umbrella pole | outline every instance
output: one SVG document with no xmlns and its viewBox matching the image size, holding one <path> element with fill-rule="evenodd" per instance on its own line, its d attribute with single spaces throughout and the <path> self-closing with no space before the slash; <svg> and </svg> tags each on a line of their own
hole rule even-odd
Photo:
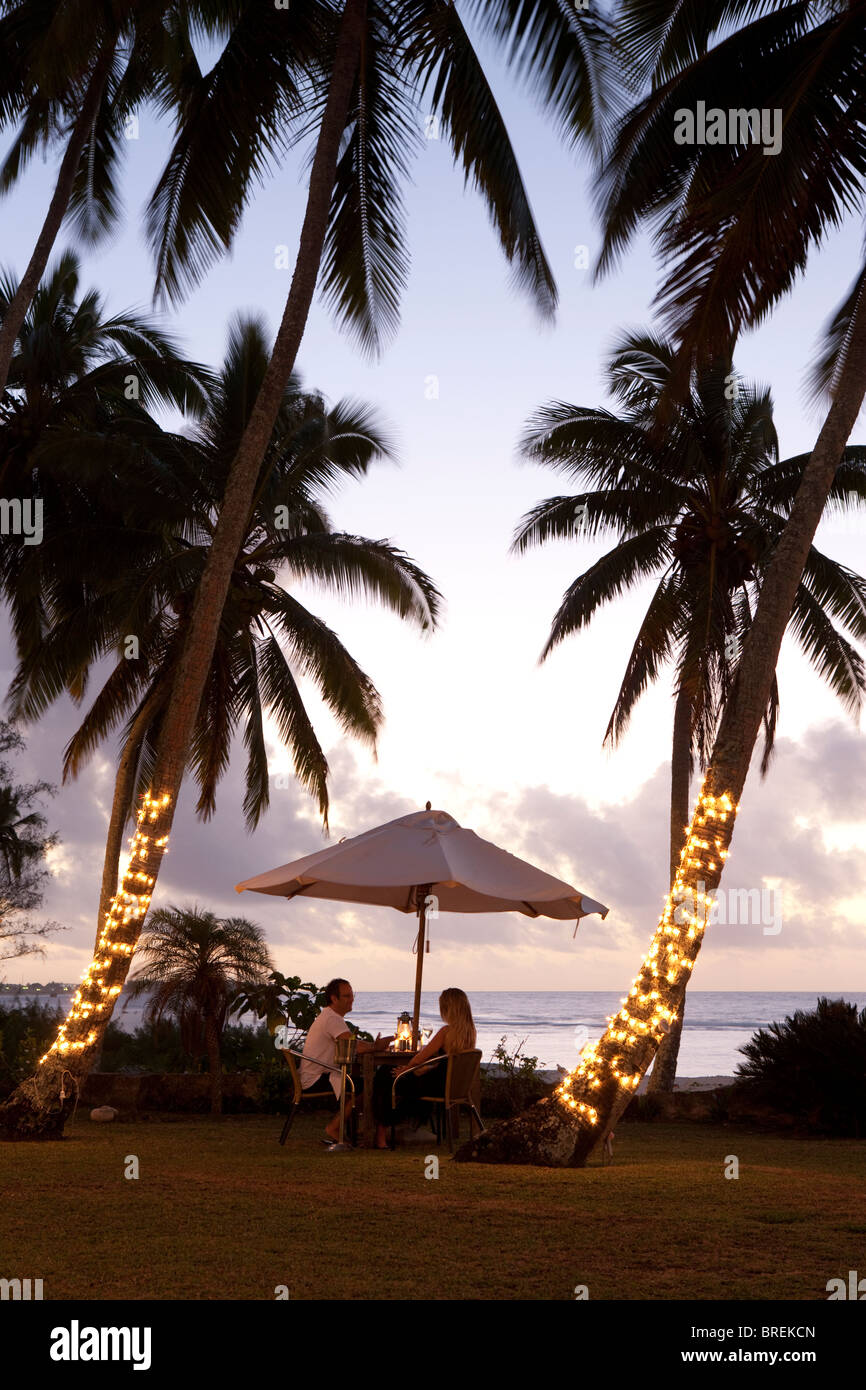
<svg viewBox="0 0 866 1390">
<path fill-rule="evenodd" d="M 413 1045 L 417 1050 L 419 1039 L 419 1023 L 424 951 L 425 947 L 426 913 L 426 900 L 431 891 L 431 884 L 417 886 L 416 894 L 420 904 L 419 909 L 419 926 L 417 940 L 417 954 L 413 1022 Z"/>
</svg>

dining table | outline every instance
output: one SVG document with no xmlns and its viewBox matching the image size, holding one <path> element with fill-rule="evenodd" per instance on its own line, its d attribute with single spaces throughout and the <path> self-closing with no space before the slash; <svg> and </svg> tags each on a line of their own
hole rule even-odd
<svg viewBox="0 0 866 1390">
<path fill-rule="evenodd" d="M 394 1068 L 411 1066 L 421 1049 L 398 1051 L 388 1047 L 362 1053 L 356 1059 L 355 1068 L 360 1064 L 362 1087 L 362 1116 L 358 1139 L 359 1147 L 375 1148 L 376 1136 L 376 1122 L 373 1107 L 373 1091 L 374 1079 L 377 1067 L 384 1065 Z"/>
</svg>

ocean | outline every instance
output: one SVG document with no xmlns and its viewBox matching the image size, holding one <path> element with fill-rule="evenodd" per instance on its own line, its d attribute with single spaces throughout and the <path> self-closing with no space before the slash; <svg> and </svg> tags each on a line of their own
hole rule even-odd
<svg viewBox="0 0 866 1390">
<path fill-rule="evenodd" d="M 523 1055 L 537 1058 L 539 1069 L 552 1070 L 558 1066 L 573 1067 L 583 1044 L 600 1036 L 610 1015 L 620 1007 L 621 992 L 505 992 L 469 991 L 484 1062 L 504 1036 L 509 1053 L 522 1044 Z M 820 993 L 839 998 L 839 991 L 795 992 L 732 992 L 688 991 L 678 1067 L 678 1077 L 732 1075 L 742 1058 L 739 1051 L 756 1030 L 799 1010 L 813 1010 Z M 358 992 L 350 1020 L 364 1030 L 385 1035 L 395 1032 L 397 1016 L 403 1010 L 412 1011 L 412 992 L 398 991 Z M 144 1000 L 136 1000 L 124 1009 L 122 996 L 112 1018 L 130 1032 L 141 1024 Z M 421 1026 L 438 1027 L 438 991 L 422 993 Z M 35 997 L 52 1002 L 47 996 L 0 994 L 0 1007 Z M 844 998 L 862 1009 L 866 1004 L 866 992 L 844 993 Z M 54 1002 L 65 1010 L 70 996 L 59 994 Z"/>
</svg>

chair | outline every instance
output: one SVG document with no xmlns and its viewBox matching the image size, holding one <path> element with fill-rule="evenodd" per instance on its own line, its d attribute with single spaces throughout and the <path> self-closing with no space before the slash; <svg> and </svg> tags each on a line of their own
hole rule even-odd
<svg viewBox="0 0 866 1390">
<path fill-rule="evenodd" d="M 444 1095 L 421 1094 L 420 1099 L 434 1104 L 437 1145 L 442 1143 L 442 1119 L 446 1121 L 449 1149 L 453 1153 L 455 1131 L 459 1135 L 459 1107 L 464 1104 L 470 1108 L 470 1136 L 473 1119 L 483 1133 L 484 1126 L 474 1100 L 474 1095 L 480 1094 L 480 1066 L 482 1054 L 481 1050 L 469 1050 L 448 1054 Z M 392 1113 L 396 1106 L 396 1089 L 402 1077 L 418 1069 L 417 1065 L 408 1068 L 392 1084 Z M 392 1118 L 391 1133 L 391 1147 L 395 1145 L 395 1123 Z M 429 1060 L 421 1064 L 422 1068 L 431 1065 Z"/>
<path fill-rule="evenodd" d="M 294 1089 L 293 1098 L 279 1141 L 281 1145 L 285 1144 L 293 1122 L 295 1114 L 302 1097 L 306 1099 L 330 1098 L 334 1096 L 333 1088 L 329 1084 L 322 1090 L 303 1093 L 300 1081 L 299 1071 L 295 1059 L 303 1059 L 303 1053 L 288 1049 L 279 1049 L 288 1064 Z M 317 1063 L 331 1071 L 341 1072 L 341 1068 L 322 1063 Z M 347 1072 L 346 1079 L 354 1094 L 354 1084 L 351 1077 Z M 351 1122 L 354 1128 L 356 1109 L 353 1105 Z"/>
</svg>

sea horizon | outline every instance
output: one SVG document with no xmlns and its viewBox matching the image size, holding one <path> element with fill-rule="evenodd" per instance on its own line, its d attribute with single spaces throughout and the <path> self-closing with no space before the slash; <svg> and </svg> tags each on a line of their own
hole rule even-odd
<svg viewBox="0 0 866 1390">
<path fill-rule="evenodd" d="M 502 1037 L 509 1054 L 520 1048 L 520 1056 L 536 1057 L 539 1070 L 572 1069 L 584 1044 L 602 1035 L 608 1017 L 619 1008 L 623 990 L 570 991 L 562 990 L 524 990 L 492 991 L 468 990 L 484 1062 L 489 1062 Z M 854 991 L 822 988 L 808 991 L 766 990 L 762 991 L 690 990 L 687 996 L 677 1076 L 683 1078 L 734 1074 L 736 1066 L 744 1060 L 740 1050 L 758 1029 L 785 1018 L 798 1009 L 813 1009 L 819 997 L 844 998 L 861 1009 L 866 1007 L 866 988 Z M 359 990 L 349 1021 L 374 1035 L 393 1033 L 399 1013 L 413 1010 L 412 990 Z M 130 1033 L 142 1025 L 146 999 L 129 1000 L 121 995 L 111 1019 Z M 0 986 L 0 996 L 12 1001 L 33 998 L 53 1000 L 58 1013 L 64 1012 L 70 996 L 68 990 L 51 996 L 35 988 L 19 992 Z M 422 991 L 420 1025 L 435 1029 L 439 1025 L 438 1004 L 439 990 Z M 240 1022 L 247 1024 L 255 1021 L 247 1014 Z"/>
</svg>

